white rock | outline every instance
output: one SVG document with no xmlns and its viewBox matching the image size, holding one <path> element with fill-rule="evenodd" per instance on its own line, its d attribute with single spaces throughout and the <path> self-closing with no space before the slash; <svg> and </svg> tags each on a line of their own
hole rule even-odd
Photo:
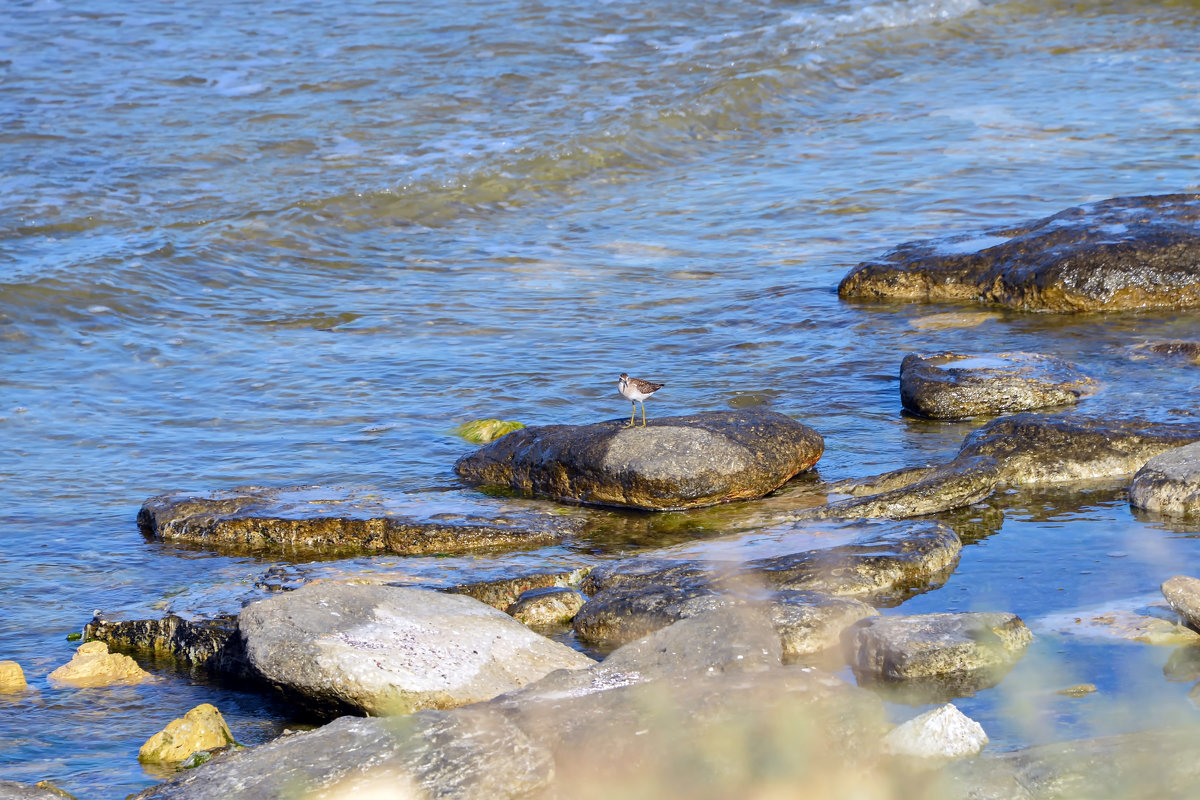
<svg viewBox="0 0 1200 800">
<path fill-rule="evenodd" d="M 988 738 L 981 725 L 965 715 L 952 704 L 947 704 L 909 720 L 889 732 L 884 738 L 883 743 L 885 751 L 898 755 L 928 758 L 958 758 L 978 754 L 988 742 Z"/>
</svg>

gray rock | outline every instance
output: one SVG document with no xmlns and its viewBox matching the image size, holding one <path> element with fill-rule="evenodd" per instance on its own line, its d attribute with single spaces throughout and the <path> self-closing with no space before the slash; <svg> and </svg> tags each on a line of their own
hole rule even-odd
<svg viewBox="0 0 1200 800">
<path fill-rule="evenodd" d="M 935 468 L 906 469 L 876 477 L 874 485 L 885 489 L 872 493 L 867 489 L 870 481 L 854 482 L 853 498 L 804 509 L 785 515 L 789 520 L 844 518 L 872 518 L 901 519 L 927 515 L 962 507 L 981 501 L 993 493 L 999 480 L 999 466 L 994 458 L 965 456 Z M 829 487 L 834 492 L 837 486 L 849 487 L 851 482 Z"/>
<path fill-rule="evenodd" d="M 1072 312 L 1192 308 L 1200 306 L 1200 194 L 1169 195 L 1115 198 L 1078 207 L 1023 225 L 988 230 L 981 233 L 907 243 L 886 254 L 880 261 L 860 264 L 843 279 L 838 290 L 842 298 L 995 303 L 1019 309 Z"/>
<path fill-rule="evenodd" d="M 985 731 L 979 723 L 965 715 L 952 704 L 947 704 L 910 719 L 891 731 L 884 737 L 883 744 L 885 751 L 897 755 L 926 759 L 940 760 L 966 757 L 978 754 L 989 741 Z"/>
<path fill-rule="evenodd" d="M 878 603 L 897 602 L 944 580 L 956 563 L 962 544 L 950 528 L 935 522 L 909 523 L 858 523 L 864 534 L 860 540 L 845 545 L 729 565 L 634 559 L 595 569 L 584 583 L 584 591 L 593 595 L 574 618 L 574 630 L 584 640 L 604 647 L 626 643 L 682 619 L 732 605 L 791 606 L 780 618 L 798 622 L 798 608 L 806 603 L 824 607 L 827 614 L 814 610 L 807 619 L 813 627 L 804 634 L 818 640 L 840 625 L 843 617 L 827 599 L 814 599 L 814 595 L 857 598 Z M 853 615 L 856 607 L 843 607 L 842 611 Z M 786 635 L 799 637 L 800 627 Z M 809 593 L 808 598 L 790 593 Z M 800 647 L 798 638 L 791 649 Z"/>
<path fill-rule="evenodd" d="M 578 590 L 564 587 L 549 587 L 525 591 L 505 612 L 518 621 L 529 626 L 565 625 L 569 623 L 587 600 Z"/>
<path fill-rule="evenodd" d="M 556 543 L 582 526 L 579 520 L 526 504 L 446 493 L 424 495 L 402 494 L 388 496 L 347 489 L 316 487 L 269 488 L 246 487 L 199 496 L 182 492 L 147 499 L 138 514 L 138 524 L 147 534 L 160 539 L 187 541 L 210 545 L 261 547 L 303 547 L 327 549 L 364 550 L 410 555 Z"/>
<path fill-rule="evenodd" d="M 1095 382 L 1083 374 L 1073 365 L 1059 359 L 1032 353 L 1005 353 L 988 356 L 972 356 L 953 353 L 927 355 L 908 354 L 902 361 L 900 372 L 901 405 L 909 412 L 927 418 L 952 420 L 1025 411 L 1054 406 L 1075 405 L 1082 394 L 1095 386 Z"/>
<path fill-rule="evenodd" d="M 1200 629 L 1200 580 L 1193 577 L 1182 575 L 1177 575 L 1164 582 L 1161 586 L 1161 591 L 1164 597 L 1170 605 L 1183 619 L 1187 624 L 1196 629 Z"/>
<path fill-rule="evenodd" d="M 849 597 L 838 597 L 806 592 L 779 592 L 767 610 L 782 647 L 783 663 L 793 663 L 839 646 L 842 632 L 861 619 L 880 614 L 876 609 L 864 602 Z"/>
<path fill-rule="evenodd" d="M 66 798 L 73 798 L 74 796 L 58 788 L 46 781 L 33 785 L 4 780 L 0 780 L 0 800 L 62 800 Z"/>
<path fill-rule="evenodd" d="M 343 709 L 374 714 L 404 713 L 426 708 L 447 708 L 482 701 L 519 687 L 559 668 L 576 669 L 595 663 L 578 652 L 536 634 L 502 612 L 468 597 L 394 586 L 317 583 L 252 604 L 239 615 L 239 630 L 249 667 L 265 681 L 314 708 L 325 710 Z"/>
<path fill-rule="evenodd" d="M 647 427 L 626 427 L 623 419 L 581 426 L 561 425 L 526 428 L 512 433 L 457 461 L 455 471 L 469 483 L 505 486 L 577 502 L 661 510 L 692 508 L 733 500 L 762 497 L 817 462 L 823 450 L 823 440 L 814 430 L 783 414 L 755 409 L 652 419 Z"/>
<path fill-rule="evenodd" d="M 570 588 L 577 588 L 590 571 L 592 567 L 586 567 L 564 572 L 538 573 L 488 581 L 457 585 L 443 590 L 451 593 L 468 595 L 500 610 L 506 610 L 524 593 L 535 589 L 555 587 Z"/>
<path fill-rule="evenodd" d="M 1173 448 L 1200 440 L 1200 424 L 1168 424 L 1137 422 L 1110 422 L 1079 418 L 1060 418 L 1029 414 L 1020 414 L 994 420 L 966 437 L 957 459 L 982 456 L 994 458 L 998 463 L 1000 481 L 1016 485 L 1051 484 L 1132 476 L 1151 458 Z"/>
<path fill-rule="evenodd" d="M 1135 476 L 1129 491 L 1129 501 L 1134 507 L 1171 516 L 1200 516 L 1200 441 L 1164 452 L 1148 460 Z"/>
<path fill-rule="evenodd" d="M 133 796 L 135 800 L 280 800 L 295 797 L 349 797 L 387 790 L 389 797 L 436 797 L 448 800 L 473 800 L 477 798 L 525 798 L 549 786 L 555 770 L 549 750 L 535 743 L 500 714 L 484 707 L 447 712 L 427 711 L 402 718 L 341 718 L 315 730 L 287 735 L 258 747 L 219 756 L 200 768 L 185 771 L 170 780 Z"/>
<path fill-rule="evenodd" d="M 860 681 L 873 682 L 927 680 L 928 685 L 952 694 L 967 693 L 992 685 L 1023 655 L 1033 636 L 1021 620 L 1012 613 L 943 613 L 908 616 L 883 616 L 867 618 L 847 629 L 843 635 L 844 652 Z"/>
<path fill-rule="evenodd" d="M 1114 736 L 1061 742 L 957 762 L 948 767 L 940 796 L 949 800 L 1065 800 L 1069 798 L 1086 798 L 1090 800 L 1127 800 L 1131 798 L 1154 798 L 1158 800 L 1192 800 L 1200 780 L 1200 728 L 1183 728 L 1150 730 Z"/>
</svg>

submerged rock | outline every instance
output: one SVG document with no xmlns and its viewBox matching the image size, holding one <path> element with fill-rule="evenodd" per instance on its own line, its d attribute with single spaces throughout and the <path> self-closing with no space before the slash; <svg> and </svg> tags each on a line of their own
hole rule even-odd
<svg viewBox="0 0 1200 800">
<path fill-rule="evenodd" d="M 997 415 L 1054 406 L 1075 405 L 1082 394 L 1095 386 L 1095 382 L 1083 374 L 1073 365 L 1059 359 L 1032 353 L 1005 353 L 989 356 L 972 356 L 953 353 L 927 355 L 908 354 L 902 361 L 900 372 L 901 403 L 906 410 L 919 416 L 935 419 L 966 419 L 983 415 Z"/>
<path fill-rule="evenodd" d="M 996 460 L 990 457 L 962 456 L 947 464 L 932 468 L 905 469 L 863 481 L 831 485 L 831 491 L 844 489 L 857 496 L 847 499 L 786 514 L 787 519 L 877 518 L 900 519 L 923 516 L 966 506 L 981 501 L 993 493 L 999 481 L 1000 471 Z"/>
<path fill-rule="evenodd" d="M 843 279 L 838 290 L 842 298 L 995 303 L 1023 310 L 1069 312 L 1200 308 L 1200 194 L 1169 195 L 1115 198 L 1070 209 L 1024 225 L 987 230 L 981 233 L 905 243 L 888 253 L 879 261 L 860 264 Z"/>
<path fill-rule="evenodd" d="M 462 424 L 455 429 L 455 433 L 472 444 L 485 444 L 526 426 L 522 423 L 515 421 L 505 421 L 494 419 L 481 419 Z"/>
<path fill-rule="evenodd" d="M 573 627 L 582 639 L 604 647 L 622 644 L 683 619 L 728 606 L 752 604 L 774 609 L 782 635 L 795 640 L 788 650 L 797 655 L 809 646 L 798 643 L 826 640 L 851 621 L 871 613 L 860 605 L 833 603 L 830 597 L 847 597 L 879 603 L 895 602 L 942 581 L 956 563 L 962 545 L 953 531 L 937 522 L 862 524 L 864 538 L 849 544 L 733 564 L 707 564 L 693 561 L 667 562 L 655 559 L 633 559 L 595 569 L 584 583 L 584 591 L 592 596 L 574 618 Z"/>
<path fill-rule="evenodd" d="M 883 742 L 885 751 L 897 755 L 935 760 L 960 758 L 978 754 L 987 744 L 989 740 L 981 724 L 963 714 L 954 704 L 946 704 L 904 722 L 885 736 Z"/>
<path fill-rule="evenodd" d="M 7 693 L 20 691 L 27 688 L 27 683 L 22 669 L 16 661 L 7 660 L 5 661 L 0 661 L 0 693 Z"/>
<path fill-rule="evenodd" d="M 149 677 L 148 673 L 141 669 L 134 660 L 127 655 L 109 652 L 107 643 L 94 641 L 85 643 L 79 647 L 69 663 L 58 668 L 49 674 L 48 679 L 53 683 L 65 684 L 77 687 L 96 687 L 117 684 L 128 684 L 137 683 Z"/>
<path fill-rule="evenodd" d="M 47 781 L 41 781 L 36 784 L 32 785 L 12 781 L 0 780 L 0 800 L 61 800 L 65 799 L 74 800 L 74 796 Z"/>
<path fill-rule="evenodd" d="M 1200 630 L 1200 580 L 1190 576 L 1182 575 L 1177 575 L 1164 582 L 1161 586 L 1161 591 L 1164 597 L 1170 605 L 1191 628 Z"/>
<path fill-rule="evenodd" d="M 974 612 L 969 613 L 942 613 L 908 616 L 885 616 L 866 618 L 844 632 L 842 639 L 846 657 L 860 680 L 881 681 L 907 681 L 915 679 L 937 679 L 929 682 L 954 693 L 965 693 L 996 684 L 1000 675 L 1021 657 L 1034 636 L 1016 614 Z"/>
<path fill-rule="evenodd" d="M 578 426 L 558 425 L 527 428 L 508 435 L 457 461 L 455 471 L 468 483 L 506 486 L 576 502 L 660 510 L 692 508 L 733 500 L 762 497 L 817 462 L 823 452 L 823 440 L 814 430 L 783 414 L 755 409 L 730 412 L 708 412 L 689 416 L 656 418 L 645 427 L 628 427 L 620 420 Z"/>
<path fill-rule="evenodd" d="M 432 591 L 392 586 L 319 583 L 263 600 L 242 609 L 238 623 L 247 662 L 255 674 L 316 710 L 352 710 L 375 715 L 405 713 L 426 708 L 447 708 L 482 701 L 519 687 L 557 669 L 577 669 L 594 663 L 581 653 L 536 634 L 507 615 L 472 598 Z"/>
<path fill-rule="evenodd" d="M 173 720 L 161 731 L 155 734 L 141 746 L 138 757 L 140 761 L 154 763 L 183 762 L 195 753 L 228 747 L 236 743 L 223 717 L 215 706 L 206 703 L 197 706 L 186 713 L 184 717 Z"/>
<path fill-rule="evenodd" d="M 999 479 L 1013 485 L 1048 484 L 1132 476 L 1151 458 L 1173 448 L 1200 440 L 1200 424 L 1172 424 L 1137 422 L 1109 422 L 1091 419 L 1050 417 L 1034 414 L 1020 414 L 995 420 L 967 436 L 957 458 L 984 456 L 994 458 L 999 463 Z"/>
<path fill-rule="evenodd" d="M 1174 341 L 1149 342 L 1136 346 L 1134 350 L 1140 352 L 1148 352 L 1160 356 L 1185 358 L 1194 365 L 1200 365 L 1200 341 Z"/>
<path fill-rule="evenodd" d="M 549 587 L 526 591 L 511 605 L 506 609 L 506 613 L 525 625 L 534 626 L 565 625 L 571 621 L 587 599 L 576 589 L 564 587 Z"/>
<path fill-rule="evenodd" d="M 1200 516 L 1200 441 L 1164 452 L 1148 460 L 1136 474 L 1129 491 L 1129 500 L 1134 507 L 1171 516 Z"/>
<path fill-rule="evenodd" d="M 483 548 L 543 545 L 557 542 L 580 528 L 580 521 L 553 511 L 495 499 L 463 496 L 399 494 L 387 497 L 352 490 L 315 487 L 270 488 L 246 487 L 199 496 L 179 492 L 147 499 L 138 514 L 138 525 L 149 535 L 166 540 L 181 540 L 209 545 L 292 546 L 378 551 L 407 555 L 468 551 Z"/>
</svg>

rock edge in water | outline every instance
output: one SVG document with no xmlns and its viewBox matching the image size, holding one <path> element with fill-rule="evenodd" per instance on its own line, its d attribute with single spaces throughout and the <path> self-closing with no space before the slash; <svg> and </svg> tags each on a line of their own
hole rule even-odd
<svg viewBox="0 0 1200 800">
<path fill-rule="evenodd" d="M 824 449 L 823 439 L 817 432 L 782 413 L 752 409 L 729 412 L 706 412 L 689 416 L 653 418 L 646 427 L 627 427 L 624 419 L 583 425 L 553 425 L 519 429 L 458 460 L 454 469 L 467 483 L 504 486 L 568 501 L 654 510 L 673 510 L 701 507 L 727 501 L 760 498 L 816 464 Z"/>
</svg>

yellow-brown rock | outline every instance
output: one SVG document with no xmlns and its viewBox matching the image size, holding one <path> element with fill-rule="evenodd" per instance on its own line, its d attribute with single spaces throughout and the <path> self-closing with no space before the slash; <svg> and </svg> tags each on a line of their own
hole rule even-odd
<svg viewBox="0 0 1200 800">
<path fill-rule="evenodd" d="M 48 677 L 50 681 L 80 687 L 95 687 L 121 683 L 126 684 L 136 683 L 148 677 L 149 673 L 142 670 L 132 658 L 123 654 L 109 653 L 107 643 L 96 641 L 85 643 L 79 647 L 69 663 L 53 671 Z"/>
<path fill-rule="evenodd" d="M 206 703 L 191 709 L 184 717 L 173 720 L 161 731 L 152 736 L 139 750 L 139 761 L 160 763 L 184 761 L 194 753 L 225 747 L 236 743 L 218 708 Z"/>
<path fill-rule="evenodd" d="M 14 661 L 0 661 L 0 693 L 14 692 L 22 690 L 26 688 L 27 684 L 22 670 L 18 663 Z"/>
</svg>

